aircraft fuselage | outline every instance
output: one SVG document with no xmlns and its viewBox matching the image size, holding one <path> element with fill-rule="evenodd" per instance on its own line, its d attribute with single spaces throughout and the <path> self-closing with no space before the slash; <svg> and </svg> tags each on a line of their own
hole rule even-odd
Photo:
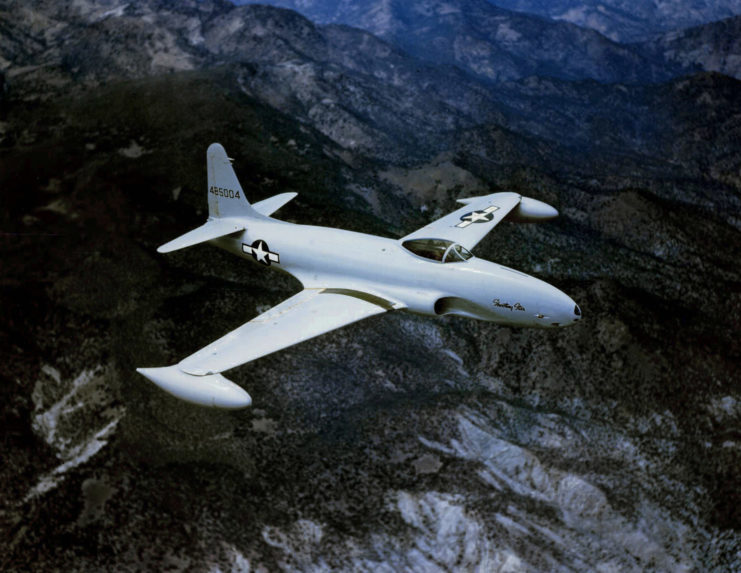
<svg viewBox="0 0 741 573">
<path fill-rule="evenodd" d="M 411 312 L 427 315 L 454 314 L 507 325 L 529 327 L 554 327 L 571 325 L 581 318 L 581 311 L 571 298 L 555 287 L 534 277 L 489 261 L 476 258 L 445 263 L 416 255 L 408 250 L 397 240 L 338 229 L 296 224 L 270 219 L 250 220 L 246 230 L 240 233 L 213 240 L 213 244 L 255 263 L 280 269 L 293 275 L 307 288 L 343 290 L 364 296 L 374 296 L 391 308 L 405 308 Z"/>
</svg>

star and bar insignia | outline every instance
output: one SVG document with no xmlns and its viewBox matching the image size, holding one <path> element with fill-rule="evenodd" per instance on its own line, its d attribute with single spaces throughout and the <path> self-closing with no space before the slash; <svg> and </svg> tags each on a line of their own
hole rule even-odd
<svg viewBox="0 0 741 573">
<path fill-rule="evenodd" d="M 490 222 L 494 217 L 494 212 L 500 208 L 496 206 L 490 206 L 483 210 L 479 210 L 468 213 L 460 217 L 461 223 L 457 224 L 456 227 L 461 228 L 465 228 L 474 223 L 481 223 Z"/>
<path fill-rule="evenodd" d="M 263 240 L 256 240 L 250 245 L 243 243 L 242 246 L 242 251 L 247 254 L 249 254 L 258 262 L 267 266 L 269 266 L 273 263 L 280 263 L 280 258 L 278 253 L 270 251 L 267 243 Z"/>
</svg>

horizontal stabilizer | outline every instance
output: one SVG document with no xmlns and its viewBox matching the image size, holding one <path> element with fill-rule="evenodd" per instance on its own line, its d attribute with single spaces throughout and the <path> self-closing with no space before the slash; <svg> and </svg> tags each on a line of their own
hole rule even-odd
<svg viewBox="0 0 741 573">
<path fill-rule="evenodd" d="M 157 251 L 161 253 L 167 253 L 214 239 L 237 232 L 245 230 L 245 224 L 235 219 L 223 218 L 221 219 L 210 219 L 203 225 L 159 247 Z"/>
<path fill-rule="evenodd" d="M 294 192 L 286 192 L 260 201 L 252 205 L 253 208 L 262 215 L 269 216 L 298 195 Z"/>
<path fill-rule="evenodd" d="M 177 366 L 157 368 L 137 368 L 138 372 L 153 382 L 162 389 L 174 396 L 185 401 L 198 405 L 226 409 L 238 409 L 247 407 L 251 405 L 251 398 L 245 390 L 227 379 L 220 374 L 215 374 L 204 376 L 195 376 L 185 373 Z"/>
</svg>

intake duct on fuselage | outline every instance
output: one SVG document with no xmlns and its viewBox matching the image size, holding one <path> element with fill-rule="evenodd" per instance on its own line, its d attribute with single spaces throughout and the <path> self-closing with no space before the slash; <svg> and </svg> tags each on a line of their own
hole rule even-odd
<svg viewBox="0 0 741 573">
<path fill-rule="evenodd" d="M 449 314 L 478 319 L 485 319 L 484 313 L 482 308 L 472 302 L 462 298 L 456 297 L 444 297 L 439 299 L 435 303 L 434 308 L 436 315 L 445 315 Z"/>
</svg>

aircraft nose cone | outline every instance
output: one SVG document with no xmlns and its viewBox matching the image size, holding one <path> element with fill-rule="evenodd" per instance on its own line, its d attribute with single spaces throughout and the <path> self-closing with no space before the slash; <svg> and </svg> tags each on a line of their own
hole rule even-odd
<svg viewBox="0 0 741 573">
<path fill-rule="evenodd" d="M 564 302 L 561 318 L 560 326 L 566 326 L 574 324 L 582 319 L 582 313 L 580 308 L 570 297 L 566 296 L 567 301 Z"/>
<path fill-rule="evenodd" d="M 581 320 L 582 314 L 580 307 L 567 295 L 561 291 L 557 291 L 554 295 L 552 311 L 549 314 L 550 318 L 550 326 L 555 327 L 562 327 L 572 325 Z"/>
</svg>

